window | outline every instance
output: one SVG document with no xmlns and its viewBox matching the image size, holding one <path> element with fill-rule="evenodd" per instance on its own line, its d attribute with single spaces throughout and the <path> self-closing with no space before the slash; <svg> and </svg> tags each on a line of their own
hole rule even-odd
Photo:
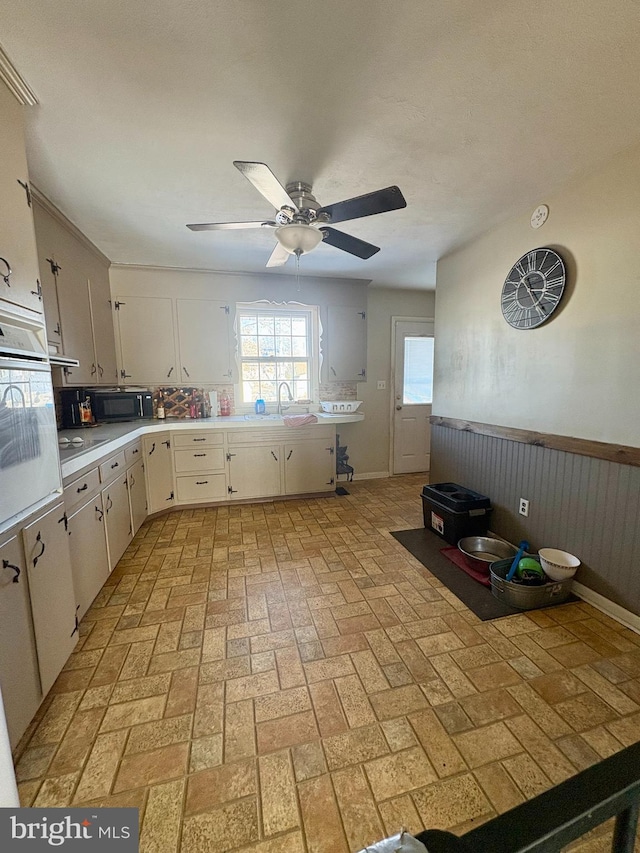
<svg viewBox="0 0 640 853">
<path fill-rule="evenodd" d="M 313 343 L 316 323 L 316 312 L 312 307 L 291 310 L 281 307 L 272 309 L 253 306 L 239 305 L 238 310 L 238 335 L 240 370 L 240 395 L 242 404 L 251 404 L 257 399 L 263 399 L 268 403 L 277 403 L 279 382 L 287 382 L 295 401 L 310 400 L 314 396 L 313 381 L 315 359 Z M 282 399 L 288 399 L 285 391 Z"/>
<path fill-rule="evenodd" d="M 407 405 L 414 404 L 432 404 L 433 375 L 434 337 L 416 337 L 406 336 L 404 340 L 404 366 L 403 389 L 403 404 Z"/>
</svg>

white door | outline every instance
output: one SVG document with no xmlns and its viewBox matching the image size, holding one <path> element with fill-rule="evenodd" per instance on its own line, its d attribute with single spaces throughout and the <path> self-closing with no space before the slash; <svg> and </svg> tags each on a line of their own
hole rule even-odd
<svg viewBox="0 0 640 853">
<path fill-rule="evenodd" d="M 411 320 L 392 318 L 392 333 L 394 345 L 393 389 L 392 448 L 392 474 L 428 471 L 430 464 L 430 420 L 432 405 L 434 324 L 430 319 Z"/>
<path fill-rule="evenodd" d="M 231 340 L 230 333 L 230 307 L 222 301 L 178 299 L 176 303 L 177 311 L 180 360 L 180 382 L 193 384 L 195 382 L 223 383 L 233 381 L 233 375 L 230 363 Z"/>
<path fill-rule="evenodd" d="M 177 373 L 177 366 L 174 342 L 173 317 L 173 301 L 169 298 L 124 296 L 115 298 L 121 355 L 120 378 L 122 384 L 139 385 L 167 384 L 167 379 L 171 382 L 182 382 Z"/>
</svg>

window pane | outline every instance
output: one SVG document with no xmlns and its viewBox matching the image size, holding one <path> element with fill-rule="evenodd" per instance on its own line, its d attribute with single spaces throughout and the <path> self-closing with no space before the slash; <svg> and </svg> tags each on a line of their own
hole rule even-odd
<svg viewBox="0 0 640 853">
<path fill-rule="evenodd" d="M 260 363 L 260 380 L 274 380 L 276 377 L 276 368 L 275 364 L 271 362 L 265 363 Z"/>
<path fill-rule="evenodd" d="M 258 335 L 274 335 L 274 320 L 273 316 L 266 316 L 262 315 L 258 317 Z"/>
<path fill-rule="evenodd" d="M 276 355 L 279 357 L 286 357 L 291 355 L 291 337 L 276 337 Z"/>
<path fill-rule="evenodd" d="M 284 335 L 291 336 L 291 317 L 276 317 L 275 322 L 275 331 L 276 335 Z"/>
<path fill-rule="evenodd" d="M 277 400 L 277 396 L 276 389 L 277 387 L 275 382 L 266 381 L 261 383 L 261 388 L 260 397 L 267 402 L 274 402 Z"/>
<path fill-rule="evenodd" d="M 292 337 L 292 354 L 295 356 L 299 356 L 306 357 L 308 353 L 307 352 L 307 338 L 297 337 Z"/>
<path fill-rule="evenodd" d="M 307 325 L 307 319 L 304 317 L 293 317 L 291 327 L 291 334 L 298 336 L 306 336 L 308 332 Z"/>
<path fill-rule="evenodd" d="M 304 381 L 295 381 L 293 389 L 293 395 L 296 400 L 302 400 L 309 399 L 309 386 L 308 382 Z"/>
<path fill-rule="evenodd" d="M 245 401 L 258 399 L 260 396 L 260 386 L 257 381 L 253 382 L 247 381 L 242 382 L 243 392 L 243 398 Z"/>
<path fill-rule="evenodd" d="M 294 372 L 296 380 L 304 379 L 308 379 L 308 366 L 307 362 L 294 362 Z"/>
<path fill-rule="evenodd" d="M 279 381 L 287 381 L 293 379 L 293 366 L 292 362 L 279 362 L 277 365 L 277 377 Z"/>
<path fill-rule="evenodd" d="M 258 379 L 259 374 L 258 363 L 256 362 L 242 362 L 242 376 L 243 380 L 253 380 Z"/>
<path fill-rule="evenodd" d="M 273 336 L 262 336 L 258 338 L 259 344 L 259 357 L 273 357 L 275 354 L 275 341 Z"/>
<path fill-rule="evenodd" d="M 241 338 L 241 352 L 242 356 L 256 356 L 258 353 L 258 341 L 257 337 L 253 336 L 245 336 Z"/>
<path fill-rule="evenodd" d="M 257 316 L 240 316 L 240 335 L 257 335 Z"/>
<path fill-rule="evenodd" d="M 434 337 L 406 337 L 404 344 L 403 404 L 432 404 Z"/>
</svg>

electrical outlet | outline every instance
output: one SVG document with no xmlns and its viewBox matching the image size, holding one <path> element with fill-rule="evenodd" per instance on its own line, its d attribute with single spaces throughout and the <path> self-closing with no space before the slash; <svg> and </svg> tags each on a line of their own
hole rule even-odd
<svg viewBox="0 0 640 853">
<path fill-rule="evenodd" d="M 524 515 L 522 516 L 528 517 L 529 513 L 529 500 L 520 497 L 519 502 L 519 514 Z"/>
<path fill-rule="evenodd" d="M 377 390 L 386 390 L 386 381 L 384 380 L 378 380 L 377 383 Z"/>
</svg>

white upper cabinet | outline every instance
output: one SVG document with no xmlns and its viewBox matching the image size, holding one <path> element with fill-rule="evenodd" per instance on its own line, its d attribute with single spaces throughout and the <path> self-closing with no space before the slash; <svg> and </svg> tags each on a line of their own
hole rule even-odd
<svg viewBox="0 0 640 853">
<path fill-rule="evenodd" d="M 116 314 L 120 341 L 121 359 L 119 380 L 120 384 L 171 384 L 192 386 L 196 384 L 229 383 L 238 380 L 233 358 L 231 307 L 224 301 L 145 296 L 137 297 L 122 295 L 115 298 Z"/>
<path fill-rule="evenodd" d="M 328 324 L 323 336 L 323 348 L 326 354 L 323 364 L 326 368 L 325 381 L 366 381 L 367 343 L 367 328 L 366 311 L 351 307 L 330 305 L 328 309 Z"/>
<path fill-rule="evenodd" d="M 220 301 L 191 299 L 177 299 L 176 304 L 177 313 L 180 374 L 180 383 L 228 383 L 235 381 L 234 372 L 231 361 L 232 343 L 230 319 L 230 305 Z"/>
<path fill-rule="evenodd" d="M 95 351 L 95 366 L 96 370 L 92 384 L 112 386 L 118 383 L 112 303 L 110 298 L 109 279 L 106 270 L 103 276 L 90 278 L 89 289 L 93 335 Z"/>
<path fill-rule="evenodd" d="M 34 220 L 48 340 L 53 352 L 80 360 L 79 367 L 65 368 L 62 375 L 62 385 L 115 385 L 117 380 L 114 327 L 111 307 L 108 262 L 91 243 L 44 198 L 37 194 L 34 206 Z"/>
<path fill-rule="evenodd" d="M 174 315 L 173 300 L 169 298 L 118 296 L 115 300 L 116 313 L 120 343 L 120 370 L 119 383 L 125 385 L 148 385 L 157 384 L 164 385 L 181 382 L 175 351 L 173 319 Z"/>
<path fill-rule="evenodd" d="M 1 81 L 0 83 L 0 259 L 0 298 L 15 304 L 41 313 L 43 309 L 33 222 L 23 130 L 22 107 Z"/>
</svg>

